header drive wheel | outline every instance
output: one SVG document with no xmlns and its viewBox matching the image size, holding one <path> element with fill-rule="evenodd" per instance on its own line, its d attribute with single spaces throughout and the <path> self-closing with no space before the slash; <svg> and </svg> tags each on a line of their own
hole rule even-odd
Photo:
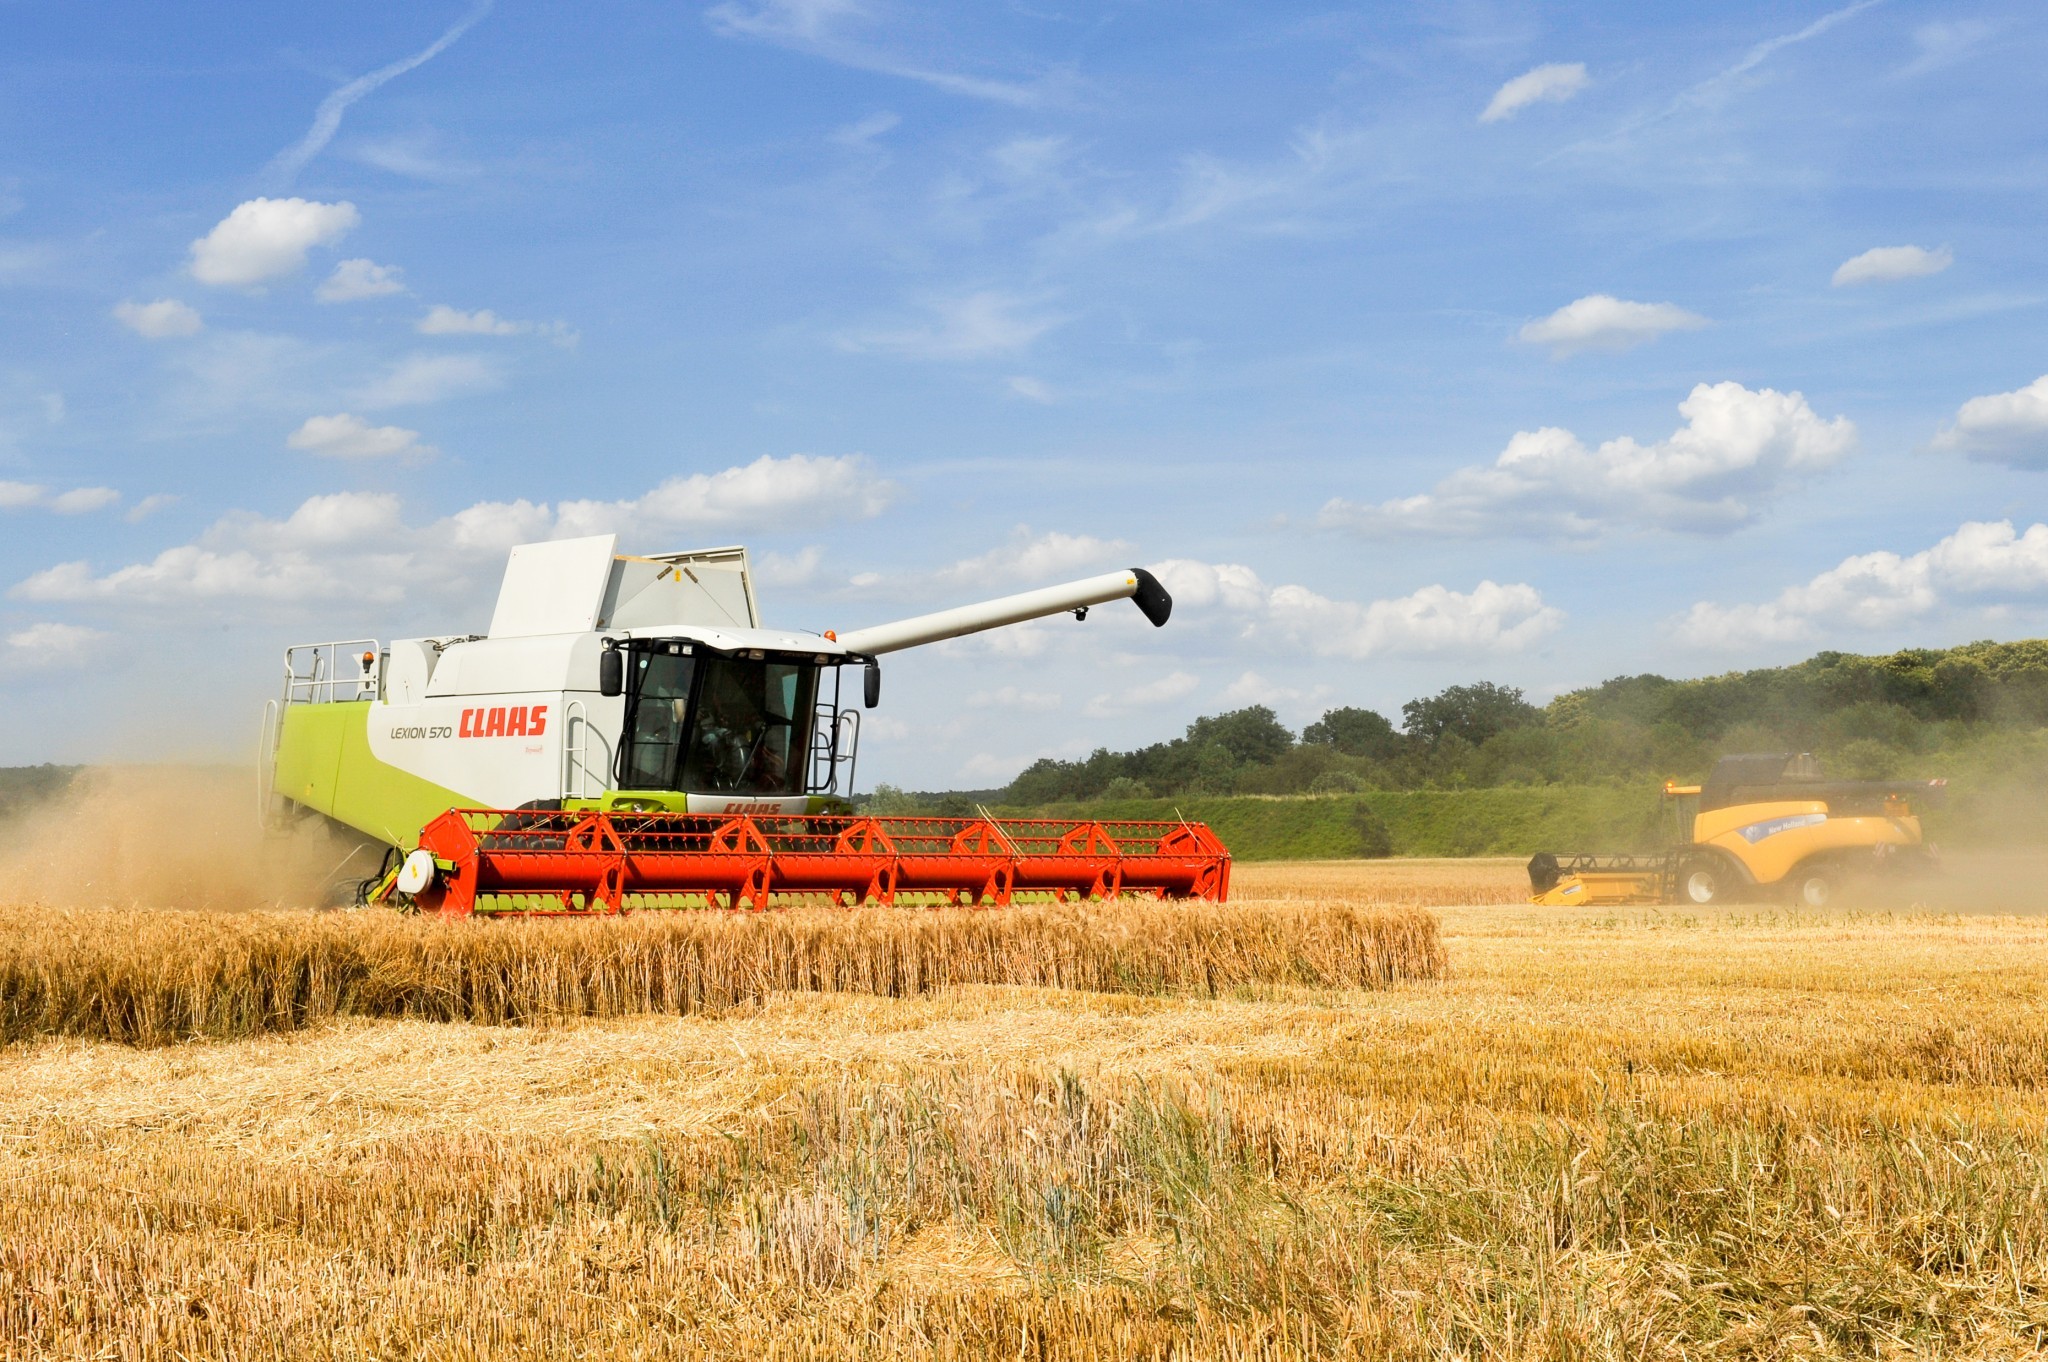
<svg viewBox="0 0 2048 1362">
<path fill-rule="evenodd" d="M 408 895 L 417 895 L 432 883 L 436 870 L 433 854 L 424 848 L 418 848 L 407 855 L 396 878 L 395 889 Z"/>
</svg>

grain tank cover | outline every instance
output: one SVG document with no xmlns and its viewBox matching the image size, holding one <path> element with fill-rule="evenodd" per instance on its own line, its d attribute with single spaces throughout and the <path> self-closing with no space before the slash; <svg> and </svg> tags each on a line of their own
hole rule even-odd
<svg viewBox="0 0 2048 1362">
<path fill-rule="evenodd" d="M 759 620 L 746 552 L 737 546 L 639 557 L 616 554 L 616 536 L 605 535 L 516 546 L 511 552 L 488 635 L 495 639 L 586 632 L 609 629 L 645 631 L 675 626 L 758 628 Z"/>
</svg>

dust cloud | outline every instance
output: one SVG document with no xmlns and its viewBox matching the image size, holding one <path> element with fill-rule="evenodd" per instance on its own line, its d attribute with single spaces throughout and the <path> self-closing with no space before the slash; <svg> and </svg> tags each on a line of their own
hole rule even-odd
<svg viewBox="0 0 2048 1362">
<path fill-rule="evenodd" d="M 2048 851 L 2034 846 L 2001 848 L 1969 847 L 1944 851 L 1933 870 L 1900 886 L 1880 886 L 1868 897 L 1870 906 L 1975 914 L 2030 915 L 2048 914 Z"/>
<path fill-rule="evenodd" d="M 379 851 L 336 835 L 314 819 L 285 834 L 267 833 L 258 826 L 254 774 L 247 769 L 174 766 L 126 766 L 83 769 L 64 792 L 0 823 L 0 903 L 87 907 L 116 906 L 242 910 L 282 907 L 330 907 L 345 902 L 352 884 L 378 869 Z"/>
</svg>

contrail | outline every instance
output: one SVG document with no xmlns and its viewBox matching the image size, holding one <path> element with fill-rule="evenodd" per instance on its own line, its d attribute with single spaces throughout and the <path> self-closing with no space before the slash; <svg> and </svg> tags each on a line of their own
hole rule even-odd
<svg viewBox="0 0 2048 1362">
<path fill-rule="evenodd" d="M 1544 165 L 1578 151 L 1608 145 L 1674 117 L 1686 109 L 1705 106 L 1712 97 L 1783 48 L 1811 39 L 1885 0 L 1853 0 L 1849 4 L 1828 13 L 1799 30 L 1756 43 L 1738 62 L 1684 90 L 1660 111 L 1631 119 L 1604 136 L 1586 139 L 1566 145 L 1538 159 L 1537 165 Z"/>
<path fill-rule="evenodd" d="M 1757 44 L 1736 64 L 1695 86 L 1688 94 L 1695 98 L 1750 71 L 1781 48 L 1806 41 L 1823 33 L 1837 24 L 1877 4 L 1883 0 L 1856 0 L 1856 2 L 1824 15 L 1801 30 L 1769 39 Z"/>
<path fill-rule="evenodd" d="M 494 0 L 479 0 L 469 12 L 425 49 L 353 80 L 335 90 L 320 103 L 311 126 L 303 138 L 276 157 L 271 166 L 289 180 L 328 144 L 338 129 L 345 111 L 356 101 L 398 76 L 417 68 L 447 49 L 491 10 Z"/>
</svg>

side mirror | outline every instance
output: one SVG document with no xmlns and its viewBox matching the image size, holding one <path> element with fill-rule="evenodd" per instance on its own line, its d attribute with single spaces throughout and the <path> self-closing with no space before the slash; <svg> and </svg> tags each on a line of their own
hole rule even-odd
<svg viewBox="0 0 2048 1362">
<path fill-rule="evenodd" d="M 880 699 L 881 674 L 878 661 L 871 658 L 866 661 L 865 665 L 863 691 L 864 707 L 871 709 L 877 707 Z"/>
<path fill-rule="evenodd" d="M 622 695 L 624 690 L 624 656 L 613 640 L 606 640 L 604 650 L 600 656 L 598 668 L 599 674 L 599 693 L 605 697 L 617 697 Z"/>
</svg>

